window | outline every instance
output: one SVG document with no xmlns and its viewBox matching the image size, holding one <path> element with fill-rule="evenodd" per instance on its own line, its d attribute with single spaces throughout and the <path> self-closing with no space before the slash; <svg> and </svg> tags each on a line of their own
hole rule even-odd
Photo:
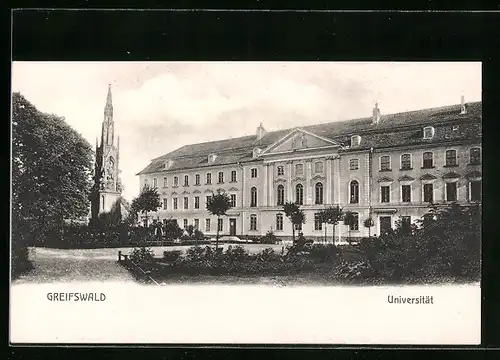
<svg viewBox="0 0 500 360">
<path fill-rule="evenodd" d="M 145 179 L 144 182 L 144 186 L 147 187 L 149 183 L 148 179 Z"/>
<path fill-rule="evenodd" d="M 208 162 L 211 163 L 215 161 L 217 156 L 216 154 L 210 154 L 208 157 Z"/>
<path fill-rule="evenodd" d="M 184 186 L 189 186 L 189 179 L 188 175 L 185 175 L 184 178 Z"/>
<path fill-rule="evenodd" d="M 165 198 L 163 200 L 163 210 L 167 210 L 168 200 L 169 199 Z"/>
<path fill-rule="evenodd" d="M 230 197 L 231 206 L 234 207 L 236 207 L 236 196 L 235 194 L 231 194 Z"/>
<path fill-rule="evenodd" d="M 183 206 L 184 204 L 183 208 L 185 209 L 188 209 L 189 203 L 189 199 L 188 197 L 184 197 L 184 202 Z"/>
<path fill-rule="evenodd" d="M 446 158 L 445 162 L 445 166 L 457 166 L 457 159 L 456 150 L 447 150 L 445 154 L 445 158 Z"/>
<path fill-rule="evenodd" d="M 209 219 L 205 219 L 205 231 L 207 232 L 211 231 L 211 220 Z"/>
<path fill-rule="evenodd" d="M 183 224 L 185 230 L 188 226 L 188 219 L 183 219 Z"/>
<path fill-rule="evenodd" d="M 404 226 L 410 226 L 411 224 L 411 216 L 401 216 L 401 224 Z"/>
<path fill-rule="evenodd" d="M 423 138 L 426 139 L 432 139 L 434 135 L 434 128 L 429 126 L 430 127 L 425 127 L 423 130 Z"/>
<path fill-rule="evenodd" d="M 178 200 L 177 198 L 173 198 L 173 209 L 176 210 L 178 209 Z"/>
<path fill-rule="evenodd" d="M 194 228 L 197 230 L 199 230 L 199 219 L 194 219 Z"/>
<path fill-rule="evenodd" d="M 433 198 L 433 184 L 424 184 L 423 187 L 423 201 L 426 202 L 431 203 L 434 201 Z"/>
<path fill-rule="evenodd" d="M 177 176 L 174 176 L 174 186 L 178 186 L 178 184 L 179 180 Z"/>
<path fill-rule="evenodd" d="M 303 173 L 303 164 L 296 164 L 295 167 L 295 175 L 302 175 Z"/>
<path fill-rule="evenodd" d="M 256 231 L 257 229 L 257 216 L 253 214 L 250 217 L 250 230 L 252 231 Z"/>
<path fill-rule="evenodd" d="M 251 178 L 257 178 L 257 170 L 256 168 L 252 168 L 251 171 Z"/>
<path fill-rule="evenodd" d="M 359 214 L 357 213 L 352 213 L 353 217 L 353 222 L 354 223 L 350 224 L 350 230 L 353 231 L 358 231 L 359 229 Z"/>
<path fill-rule="evenodd" d="M 276 230 L 278 231 L 282 231 L 283 229 L 283 214 L 277 214 L 276 217 Z"/>
<path fill-rule="evenodd" d="M 250 207 L 257 207 L 257 189 L 256 187 L 252 187 L 251 190 L 251 202 Z"/>
<path fill-rule="evenodd" d="M 283 185 L 278 185 L 277 188 L 277 205 L 283 205 L 284 203 L 284 192 L 285 190 Z"/>
<path fill-rule="evenodd" d="M 212 196 L 206 196 L 206 204 L 208 204 L 211 197 Z"/>
<path fill-rule="evenodd" d="M 218 231 L 221 232 L 223 231 L 223 218 L 219 218 L 218 221 Z"/>
<path fill-rule="evenodd" d="M 357 146 L 359 146 L 361 138 L 359 135 L 355 135 L 351 137 L 351 145 L 352 147 Z"/>
<path fill-rule="evenodd" d="M 231 182 L 235 182 L 237 181 L 237 177 L 236 177 L 237 175 L 235 170 L 232 170 L 231 173 Z"/>
<path fill-rule="evenodd" d="M 163 187 L 167 187 L 168 183 L 168 178 L 166 177 L 164 177 L 164 180 Z"/>
<path fill-rule="evenodd" d="M 470 201 L 481 201 L 481 181 L 471 181 L 470 184 Z"/>
<path fill-rule="evenodd" d="M 302 231 L 302 223 L 298 224 L 295 224 L 295 230 L 300 231 Z"/>
<path fill-rule="evenodd" d="M 456 201 L 457 199 L 457 183 L 455 182 L 451 182 L 453 183 L 446 183 L 446 201 Z"/>
<path fill-rule="evenodd" d="M 350 203 L 359 203 L 359 184 L 356 180 L 352 180 L 350 184 Z"/>
<path fill-rule="evenodd" d="M 474 148 L 470 149 L 470 164 L 473 165 L 477 165 L 481 163 L 481 149 L 479 148 Z"/>
<path fill-rule="evenodd" d="M 323 173 L 324 169 L 324 167 L 323 162 L 316 162 L 315 165 L 315 173 Z"/>
<path fill-rule="evenodd" d="M 199 196 L 195 196 L 194 201 L 194 207 L 195 209 L 199 209 Z"/>
<path fill-rule="evenodd" d="M 381 203 L 389 203 L 390 201 L 390 186 L 381 186 Z"/>
<path fill-rule="evenodd" d="M 402 202 L 411 202 L 411 185 L 403 185 L 401 186 L 402 198 Z"/>
<path fill-rule="evenodd" d="M 386 155 L 380 157 L 380 170 L 383 171 L 389 171 L 391 170 L 390 161 L 390 156 Z"/>
<path fill-rule="evenodd" d="M 359 168 L 359 160 L 357 159 L 351 159 L 349 163 L 349 166 L 350 170 L 358 170 Z"/>
<path fill-rule="evenodd" d="M 218 182 L 219 184 L 224 182 L 224 174 L 222 171 L 218 173 Z"/>
<path fill-rule="evenodd" d="M 155 178 L 153 180 L 153 187 L 156 188 L 157 188 L 157 183 L 158 181 L 157 180 L 159 179 Z"/>
<path fill-rule="evenodd" d="M 301 205 L 303 205 L 303 187 L 301 184 L 297 184 L 296 187 L 296 204 Z"/>
<path fill-rule="evenodd" d="M 423 155 L 423 168 L 432 168 L 434 167 L 433 162 L 433 153 L 431 152 L 424 152 Z"/>
<path fill-rule="evenodd" d="M 322 221 L 319 214 L 317 213 L 315 213 L 314 216 L 314 229 L 317 230 L 322 230 Z"/>
<path fill-rule="evenodd" d="M 212 183 L 211 173 L 207 173 L 206 176 L 206 184 L 209 185 Z"/>
<path fill-rule="evenodd" d="M 323 184 L 319 182 L 315 184 L 315 204 L 323 204 Z"/>
<path fill-rule="evenodd" d="M 401 157 L 401 170 L 409 170 L 412 168 L 411 165 L 411 154 L 402 154 Z"/>
<path fill-rule="evenodd" d="M 277 175 L 280 176 L 284 175 L 284 167 L 282 166 L 278 166 L 277 169 Z"/>
<path fill-rule="evenodd" d="M 200 176 L 201 175 L 197 174 L 195 176 L 195 185 L 200 185 Z"/>
</svg>

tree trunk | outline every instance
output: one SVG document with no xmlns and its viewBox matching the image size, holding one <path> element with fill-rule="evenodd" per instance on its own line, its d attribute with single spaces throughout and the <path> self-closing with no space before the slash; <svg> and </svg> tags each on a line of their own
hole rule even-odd
<svg viewBox="0 0 500 360">
<path fill-rule="evenodd" d="M 371 239 L 371 227 L 368 228 L 369 232 L 369 239 Z"/>
<path fill-rule="evenodd" d="M 327 225 L 325 222 L 324 226 L 325 224 L 325 245 L 327 242 Z"/>
<path fill-rule="evenodd" d="M 295 224 L 292 223 L 292 246 L 295 244 Z"/>
<path fill-rule="evenodd" d="M 219 225 L 218 227 L 219 221 L 219 215 L 217 218 L 218 221 L 217 222 L 216 242 L 216 252 L 218 251 L 218 247 L 219 233 Z"/>
<path fill-rule="evenodd" d="M 332 244 L 336 243 L 335 242 L 335 228 L 336 224 L 333 224 L 332 227 L 332 234 L 333 232 L 332 240 Z"/>
</svg>

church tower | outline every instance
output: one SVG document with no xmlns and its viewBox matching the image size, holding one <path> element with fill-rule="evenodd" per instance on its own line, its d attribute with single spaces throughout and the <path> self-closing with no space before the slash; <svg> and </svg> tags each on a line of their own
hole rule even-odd
<svg viewBox="0 0 500 360">
<path fill-rule="evenodd" d="M 92 201 L 92 219 L 96 219 L 101 213 L 111 211 L 121 196 L 122 188 L 121 182 L 119 178 L 119 137 L 115 136 L 114 125 L 111 85 L 109 85 L 105 108 L 104 109 L 104 118 L 102 124 L 100 146 L 96 137 L 96 150 L 94 195 Z"/>
</svg>

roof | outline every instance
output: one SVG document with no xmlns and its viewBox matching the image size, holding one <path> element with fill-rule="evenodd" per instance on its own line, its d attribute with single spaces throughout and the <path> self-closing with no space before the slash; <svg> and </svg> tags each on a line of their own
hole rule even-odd
<svg viewBox="0 0 500 360">
<path fill-rule="evenodd" d="M 460 115 L 461 104 L 385 115 L 381 115 L 378 124 L 372 125 L 372 117 L 332 122 L 306 126 L 300 128 L 309 132 L 348 145 L 352 135 L 361 135 L 361 143 L 356 149 L 374 148 L 431 143 L 462 139 L 481 136 L 482 103 L 478 102 L 466 103 L 467 113 Z M 174 161 L 168 171 L 211 166 L 234 164 L 241 162 L 252 161 L 252 149 L 257 148 L 263 149 L 273 144 L 296 128 L 287 129 L 268 132 L 259 140 L 253 135 L 216 141 L 187 145 L 152 160 L 150 164 L 136 175 L 152 173 L 162 171 L 166 160 L 170 159 Z M 422 139 L 422 128 L 426 126 L 434 126 L 440 129 L 431 141 Z M 208 155 L 213 153 L 217 154 L 216 160 L 208 164 Z M 459 125 L 458 129 L 454 129 L 451 125 L 457 121 Z"/>
</svg>

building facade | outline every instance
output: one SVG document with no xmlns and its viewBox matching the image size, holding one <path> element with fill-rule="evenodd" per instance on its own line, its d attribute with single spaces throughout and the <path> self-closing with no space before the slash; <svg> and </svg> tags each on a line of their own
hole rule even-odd
<svg viewBox="0 0 500 360">
<path fill-rule="evenodd" d="M 96 219 L 100 214 L 110 212 L 121 197 L 122 189 L 122 185 L 119 176 L 119 136 L 115 136 L 111 87 L 109 87 L 104 111 L 104 118 L 102 124 L 100 146 L 96 137 L 96 151 L 94 182 L 94 195 L 91 202 L 91 215 L 92 219 Z"/>
<path fill-rule="evenodd" d="M 207 143 L 188 145 L 154 160 L 139 174 L 141 187 L 148 185 L 158 188 L 162 201 L 162 208 L 152 216 L 157 220 L 176 219 L 182 229 L 192 224 L 208 235 L 215 234 L 218 226 L 222 234 L 242 236 L 250 235 L 261 236 L 271 229 L 277 237 L 288 238 L 292 236 L 292 225 L 282 212 L 282 204 L 288 201 L 296 202 L 305 211 L 306 219 L 300 230 L 309 238 L 324 236 L 324 225 L 315 216 L 321 209 L 335 204 L 354 213 L 358 223 L 348 227 L 341 222 L 335 229 L 336 236 L 345 237 L 350 229 L 351 237 L 362 237 L 379 233 L 395 225 L 396 220 L 414 222 L 429 210 L 429 204 L 444 205 L 454 202 L 469 204 L 481 200 L 481 102 L 466 104 L 462 98 L 462 104 L 382 116 L 377 104 L 371 117 L 268 132 L 260 124 L 255 135 Z M 234 206 L 220 222 L 205 210 L 207 196 L 220 189 L 231 195 Z M 364 220 L 370 217 L 375 225 L 369 229 L 363 226 Z M 331 234 L 331 224 L 326 230 Z"/>
</svg>

